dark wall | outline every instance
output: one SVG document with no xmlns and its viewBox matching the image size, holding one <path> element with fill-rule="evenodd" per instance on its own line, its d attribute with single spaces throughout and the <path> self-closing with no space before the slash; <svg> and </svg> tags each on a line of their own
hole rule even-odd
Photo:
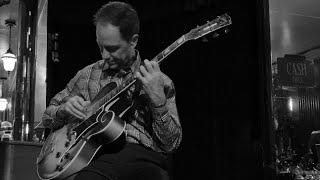
<svg viewBox="0 0 320 180">
<path fill-rule="evenodd" d="M 220 14 L 227 12 L 232 17 L 233 23 L 228 34 L 213 38 L 210 34 L 206 37 L 208 41 L 201 39 L 189 42 L 185 44 L 168 57 L 161 67 L 163 72 L 170 76 L 175 83 L 177 94 L 177 105 L 183 128 L 183 140 L 179 149 L 173 156 L 173 176 L 177 179 L 262 179 L 263 161 L 268 162 L 268 117 L 269 102 L 267 69 L 268 65 L 268 34 L 262 34 L 269 29 L 264 29 L 265 21 L 263 17 L 266 11 L 262 7 L 267 7 L 264 1 L 244 1 L 218 0 L 216 1 L 190 1 L 178 2 L 165 1 L 131 2 L 137 9 L 142 20 L 141 34 L 138 47 L 143 58 L 150 59 L 182 35 Z M 62 5 L 59 1 L 49 1 L 49 32 L 58 32 L 60 36 L 59 50 L 61 59 L 59 63 L 48 62 L 48 97 L 50 98 L 65 86 L 75 73 L 87 64 L 95 62 L 100 57 L 95 40 L 94 27 L 91 22 L 92 15 L 102 3 L 89 4 L 79 3 Z"/>
</svg>

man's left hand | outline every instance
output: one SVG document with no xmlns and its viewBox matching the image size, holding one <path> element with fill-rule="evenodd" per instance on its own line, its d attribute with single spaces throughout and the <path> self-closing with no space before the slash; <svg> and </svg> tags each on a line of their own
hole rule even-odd
<svg viewBox="0 0 320 180">
<path fill-rule="evenodd" d="M 136 77 L 142 82 L 144 90 L 145 90 L 149 97 L 153 106 L 157 107 L 165 104 L 166 102 L 166 97 L 164 93 L 164 82 L 160 68 L 158 63 L 154 61 L 144 60 L 145 66 L 140 66 L 140 72 L 136 72 Z"/>
</svg>

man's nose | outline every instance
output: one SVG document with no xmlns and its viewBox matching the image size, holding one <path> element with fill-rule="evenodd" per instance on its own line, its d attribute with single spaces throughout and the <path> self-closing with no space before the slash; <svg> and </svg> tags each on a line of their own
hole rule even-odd
<svg viewBox="0 0 320 180">
<path fill-rule="evenodd" d="M 105 59 L 109 59 L 110 57 L 110 53 L 104 49 L 102 52 L 102 58 Z"/>
</svg>

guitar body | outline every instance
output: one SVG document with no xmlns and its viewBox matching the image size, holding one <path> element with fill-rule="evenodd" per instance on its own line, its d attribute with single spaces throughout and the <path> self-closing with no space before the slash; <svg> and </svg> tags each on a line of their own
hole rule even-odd
<svg viewBox="0 0 320 180">
<path fill-rule="evenodd" d="M 94 156 L 103 144 L 107 144 L 112 142 L 119 138 L 123 133 L 125 128 L 125 122 L 115 115 L 114 111 L 101 111 L 97 116 L 93 116 L 90 118 L 94 118 L 98 121 L 92 125 L 82 134 L 75 134 L 77 126 L 73 124 L 68 124 L 56 131 L 50 134 L 46 140 L 45 144 L 43 146 L 37 161 L 37 171 L 40 178 L 45 180 L 54 179 L 63 179 L 72 175 L 88 165 L 90 163 Z"/>
</svg>

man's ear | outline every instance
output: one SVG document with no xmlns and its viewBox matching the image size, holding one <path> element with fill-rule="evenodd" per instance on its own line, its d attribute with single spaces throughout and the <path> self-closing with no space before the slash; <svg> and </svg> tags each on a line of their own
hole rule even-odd
<svg viewBox="0 0 320 180">
<path fill-rule="evenodd" d="M 133 48 L 135 48 L 138 42 L 139 36 L 138 34 L 134 34 L 131 39 L 130 43 Z"/>
</svg>

